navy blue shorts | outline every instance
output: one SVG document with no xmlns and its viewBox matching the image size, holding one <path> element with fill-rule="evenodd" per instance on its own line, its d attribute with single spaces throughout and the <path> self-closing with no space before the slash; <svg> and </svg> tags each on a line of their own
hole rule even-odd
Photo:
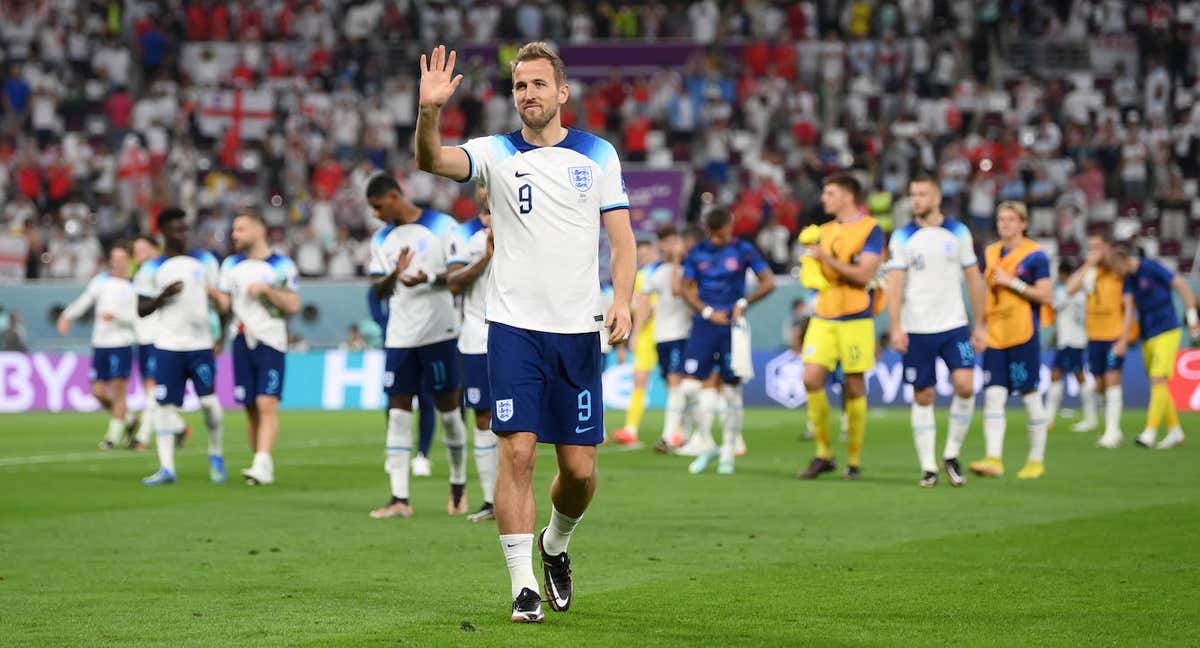
<svg viewBox="0 0 1200 648">
<path fill-rule="evenodd" d="M 106 381 L 114 379 L 126 379 L 131 375 L 133 351 L 131 347 L 118 347 L 114 348 L 94 348 L 90 377 L 94 381 Z"/>
<path fill-rule="evenodd" d="M 466 408 L 478 411 L 489 411 L 492 405 L 491 392 L 488 373 L 488 356 L 484 354 L 461 354 L 465 392 L 464 390 L 464 403 Z"/>
<path fill-rule="evenodd" d="M 156 399 L 161 404 L 169 404 L 179 406 L 183 404 L 187 380 L 191 380 L 193 388 L 198 396 L 205 396 L 215 392 L 215 364 L 212 349 L 188 351 L 170 351 L 157 349 L 155 356 Z"/>
<path fill-rule="evenodd" d="M 489 379 L 494 401 L 492 428 L 495 433 L 535 432 L 539 442 L 561 445 L 599 445 L 604 439 L 602 380 L 603 360 L 598 333 L 562 334 L 526 330 L 492 322 L 489 329 L 488 350 Z"/>
<path fill-rule="evenodd" d="M 459 354 L 456 340 L 448 340 L 414 348 L 386 348 L 384 385 L 387 395 L 401 394 L 416 395 L 423 393 L 431 393 L 436 394 L 457 391 L 461 385 L 461 375 Z"/>
<path fill-rule="evenodd" d="M 1082 372 L 1084 369 L 1084 352 L 1086 351 L 1082 348 L 1065 347 L 1056 349 L 1052 364 L 1052 368 L 1058 370 L 1064 374 L 1073 374 Z"/>
<path fill-rule="evenodd" d="M 936 386 L 936 359 L 941 358 L 951 372 L 962 369 L 974 369 L 976 357 L 970 338 L 970 331 L 966 326 L 939 333 L 925 334 L 909 334 L 908 352 L 903 356 L 905 381 L 918 390 Z"/>
<path fill-rule="evenodd" d="M 687 341 L 686 339 L 656 343 L 659 370 L 664 380 L 671 374 L 684 374 L 684 357 Z"/>
<path fill-rule="evenodd" d="M 714 370 L 718 370 L 725 379 L 733 377 L 731 366 L 731 327 L 727 325 L 716 325 L 698 316 L 694 318 L 691 335 L 685 347 L 684 360 L 684 373 L 702 381 L 710 377 Z"/>
<path fill-rule="evenodd" d="M 987 348 L 983 355 L 984 387 L 999 386 L 1005 387 L 1012 393 L 1029 393 L 1037 390 L 1040 382 L 1040 353 L 1038 336 L 1034 335 L 1030 340 L 1025 343 L 1005 349 Z"/>
<path fill-rule="evenodd" d="M 249 348 L 243 335 L 239 334 L 234 339 L 232 346 L 234 377 L 234 394 L 237 401 L 243 404 L 253 404 L 258 396 L 268 396 L 281 399 L 285 370 L 285 353 L 280 351 L 261 342 L 253 349 Z"/>
<path fill-rule="evenodd" d="M 156 359 L 157 349 L 152 345 L 144 344 L 138 346 L 137 357 L 138 355 L 138 367 L 142 380 L 153 380 L 155 375 Z"/>
<path fill-rule="evenodd" d="M 1096 376 L 1101 376 L 1110 371 L 1122 371 L 1125 357 L 1118 357 L 1111 352 L 1115 341 L 1089 341 L 1087 345 L 1087 365 L 1090 372 Z"/>
</svg>

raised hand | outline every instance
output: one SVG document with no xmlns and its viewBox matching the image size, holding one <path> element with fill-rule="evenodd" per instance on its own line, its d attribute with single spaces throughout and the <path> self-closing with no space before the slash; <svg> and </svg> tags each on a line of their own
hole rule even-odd
<svg viewBox="0 0 1200 648">
<path fill-rule="evenodd" d="M 428 55 L 422 54 L 420 61 L 419 107 L 423 108 L 440 109 L 450 98 L 458 87 L 463 78 L 463 74 L 453 75 L 456 61 L 456 52 L 450 51 L 447 57 L 445 45 L 439 45 Z"/>
</svg>

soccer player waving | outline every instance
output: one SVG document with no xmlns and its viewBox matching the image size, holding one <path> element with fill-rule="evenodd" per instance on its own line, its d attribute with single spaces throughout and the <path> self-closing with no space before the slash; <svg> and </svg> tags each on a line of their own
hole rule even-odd
<svg viewBox="0 0 1200 648">
<path fill-rule="evenodd" d="M 946 218 L 940 211 L 941 191 L 933 177 L 921 176 L 909 183 L 914 221 L 893 234 L 889 247 L 888 290 L 891 347 L 904 355 L 905 381 L 914 387 L 911 417 L 912 432 L 922 472 L 919 485 L 927 488 L 937 485 L 937 465 L 935 460 L 936 428 L 934 405 L 936 378 L 935 363 L 941 357 L 949 370 L 955 393 L 950 408 L 950 420 L 943 460 L 946 475 L 952 487 L 965 484 L 958 457 L 973 416 L 975 355 L 984 346 L 984 287 L 969 229 L 960 222 Z M 974 331 L 969 330 L 962 294 L 964 279 L 973 313 Z"/>
<path fill-rule="evenodd" d="M 984 378 L 984 430 L 986 453 L 985 459 L 971 463 L 970 469 L 980 475 L 997 477 L 1003 475 L 1002 451 L 1005 432 L 1005 402 L 1011 392 L 1021 393 L 1027 411 L 1030 448 L 1027 462 L 1017 476 L 1022 480 L 1042 477 L 1048 419 L 1038 387 L 1040 372 L 1039 308 L 1053 301 L 1053 288 L 1048 258 L 1040 246 L 1025 236 L 1029 218 L 1023 202 L 1002 202 L 997 209 L 996 222 L 1000 240 L 988 246 L 985 252 L 985 276 L 988 286 L 986 313 L 987 345 L 983 358 Z"/>
<path fill-rule="evenodd" d="M 592 134 L 562 127 L 560 110 L 570 95 L 562 59 L 545 43 L 528 43 L 512 59 L 513 99 L 524 127 L 512 133 L 475 138 L 460 146 L 441 146 L 438 115 L 464 77 L 454 74 L 456 54 L 440 46 L 422 57 L 416 149 L 419 168 L 458 181 L 478 180 L 488 187 L 495 250 L 486 302 L 489 327 L 487 350 L 493 405 L 493 429 L 499 438 L 500 455 L 495 504 L 501 544 L 510 573 L 513 622 L 541 622 L 544 617 L 531 562 L 536 517 L 532 481 L 536 442 L 555 444 L 559 471 L 551 488 L 552 511 L 549 524 L 537 537 L 551 609 L 566 612 L 574 595 L 567 545 L 596 488 L 596 447 L 604 439 L 600 322 L 606 323 L 612 344 L 627 339 L 631 329 L 630 306 L 635 270 L 635 244 L 620 164 L 612 144 Z M 614 300 L 606 316 L 601 312 L 598 248 L 601 221 L 611 241 Z"/>
</svg>

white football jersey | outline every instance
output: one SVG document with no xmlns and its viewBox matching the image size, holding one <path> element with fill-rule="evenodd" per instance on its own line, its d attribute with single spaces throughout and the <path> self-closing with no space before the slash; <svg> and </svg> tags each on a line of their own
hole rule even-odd
<svg viewBox="0 0 1200 648">
<path fill-rule="evenodd" d="M 964 269 L 977 264 L 971 233 L 962 222 L 945 219 L 940 227 L 921 227 L 915 221 L 894 232 L 889 245 L 889 258 L 886 268 L 905 270 L 901 323 L 902 328 L 906 333 L 924 334 L 939 333 L 966 326 L 968 319 L 963 292 L 964 282 Z"/>
<path fill-rule="evenodd" d="M 230 303 L 235 325 L 244 336 L 248 347 L 252 349 L 260 342 L 282 352 L 286 352 L 288 339 L 285 315 L 264 296 L 255 298 L 247 293 L 249 286 L 255 283 L 263 283 L 274 288 L 282 288 L 295 292 L 298 288 L 298 270 L 291 258 L 271 252 L 265 259 L 252 259 L 238 253 L 226 258 L 221 266 L 218 289 L 232 297 Z"/>
<path fill-rule="evenodd" d="M 388 348 L 413 348 L 437 343 L 456 338 L 459 332 L 458 314 L 451 294 L 445 286 L 433 286 L 426 283 L 410 288 L 397 280 L 394 292 L 389 298 L 388 319 L 384 345 Z M 405 273 L 410 275 L 422 271 L 430 278 L 446 271 L 447 253 L 452 245 L 457 222 L 451 216 L 432 210 L 425 210 L 417 221 L 402 225 L 387 225 L 376 232 L 372 239 L 371 251 L 370 274 L 374 276 L 387 275 L 394 271 L 401 250 L 408 248 L 415 253 L 412 265 Z"/>
<path fill-rule="evenodd" d="M 1058 348 L 1083 348 L 1087 346 L 1088 338 L 1085 326 L 1085 322 L 1087 295 L 1083 291 L 1079 291 L 1072 295 L 1068 295 L 1064 286 L 1059 285 L 1055 288 L 1054 299 L 1056 334 L 1056 343 Z"/>
<path fill-rule="evenodd" d="M 690 334 L 693 318 L 693 311 L 684 298 L 674 295 L 673 282 L 676 273 L 682 271 L 677 264 L 659 263 L 653 268 L 642 291 L 657 296 L 654 307 L 655 331 L 655 341 L 660 343 L 686 339 Z"/>
<path fill-rule="evenodd" d="M 140 297 L 156 298 L 166 287 L 177 281 L 183 281 L 183 290 L 157 309 L 159 331 L 154 343 L 157 348 L 169 351 L 187 351 L 212 349 L 214 340 L 210 325 L 207 287 L 217 288 L 219 269 L 218 262 L 215 256 L 205 250 L 194 250 L 185 254 L 174 256 L 161 256 L 142 265 L 134 279 L 134 287 Z"/>
<path fill-rule="evenodd" d="M 458 345 L 459 351 L 464 354 L 486 354 L 488 331 L 485 316 L 485 303 L 488 284 L 491 272 L 491 262 L 462 296 L 462 322 Z M 461 264 L 468 265 L 480 259 L 486 254 L 488 233 L 482 222 L 477 218 L 458 226 L 455 239 L 448 253 L 449 258 L 446 264 Z"/>
<path fill-rule="evenodd" d="M 113 277 L 106 272 L 102 272 L 91 279 L 82 294 L 64 309 L 63 313 L 69 320 L 76 320 L 94 306 L 94 320 L 91 341 L 93 348 L 115 348 L 132 346 L 136 340 L 134 324 L 137 319 L 137 297 L 130 279 Z"/>
<path fill-rule="evenodd" d="M 535 331 L 570 334 L 596 332 L 603 326 L 599 284 L 599 236 L 604 212 L 629 208 L 619 161 L 612 145 L 600 137 L 569 128 L 565 139 L 554 146 L 537 147 L 526 142 L 519 131 L 473 139 L 460 146 L 471 160 L 467 180 L 476 179 L 487 185 L 495 248 L 487 298 L 487 320 Z"/>
</svg>

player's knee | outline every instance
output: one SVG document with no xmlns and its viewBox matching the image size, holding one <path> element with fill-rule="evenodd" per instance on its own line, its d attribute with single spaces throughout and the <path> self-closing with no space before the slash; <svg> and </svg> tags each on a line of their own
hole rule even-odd
<svg viewBox="0 0 1200 648">
<path fill-rule="evenodd" d="M 220 424 L 223 419 L 223 409 L 216 394 L 210 394 L 205 396 L 200 397 L 199 401 L 204 415 L 206 424 L 210 427 Z"/>
<path fill-rule="evenodd" d="M 401 409 L 405 411 L 411 412 L 413 408 L 413 395 L 409 394 L 388 394 L 388 405 L 389 409 Z"/>
<path fill-rule="evenodd" d="M 491 422 L 491 410 L 476 410 L 474 416 L 476 428 L 480 430 L 490 430 Z"/>
<path fill-rule="evenodd" d="M 576 461 L 561 462 L 559 468 L 559 478 L 575 484 L 586 484 L 595 478 L 595 463 L 590 461 L 574 460 Z"/>
<path fill-rule="evenodd" d="M 929 387 L 914 391 L 914 403 L 923 407 L 931 405 L 934 403 L 935 391 L 933 387 Z"/>
<path fill-rule="evenodd" d="M 91 384 L 91 392 L 94 397 L 98 399 L 107 399 L 108 393 L 108 386 L 106 382 L 100 381 L 93 381 Z"/>
<path fill-rule="evenodd" d="M 955 394 L 959 399 L 970 400 L 976 396 L 973 388 L 970 384 L 962 386 L 955 386 Z M 932 395 L 931 397 L 931 403 L 932 401 Z"/>
<path fill-rule="evenodd" d="M 263 395 L 259 395 L 251 402 L 246 404 L 247 409 L 254 409 L 261 414 L 273 414 L 278 411 L 279 401 L 276 397 Z"/>
<path fill-rule="evenodd" d="M 437 408 L 440 412 L 445 413 L 451 412 L 459 409 L 461 400 L 461 392 L 457 390 L 449 392 L 445 392 L 437 394 L 435 399 Z"/>
</svg>

